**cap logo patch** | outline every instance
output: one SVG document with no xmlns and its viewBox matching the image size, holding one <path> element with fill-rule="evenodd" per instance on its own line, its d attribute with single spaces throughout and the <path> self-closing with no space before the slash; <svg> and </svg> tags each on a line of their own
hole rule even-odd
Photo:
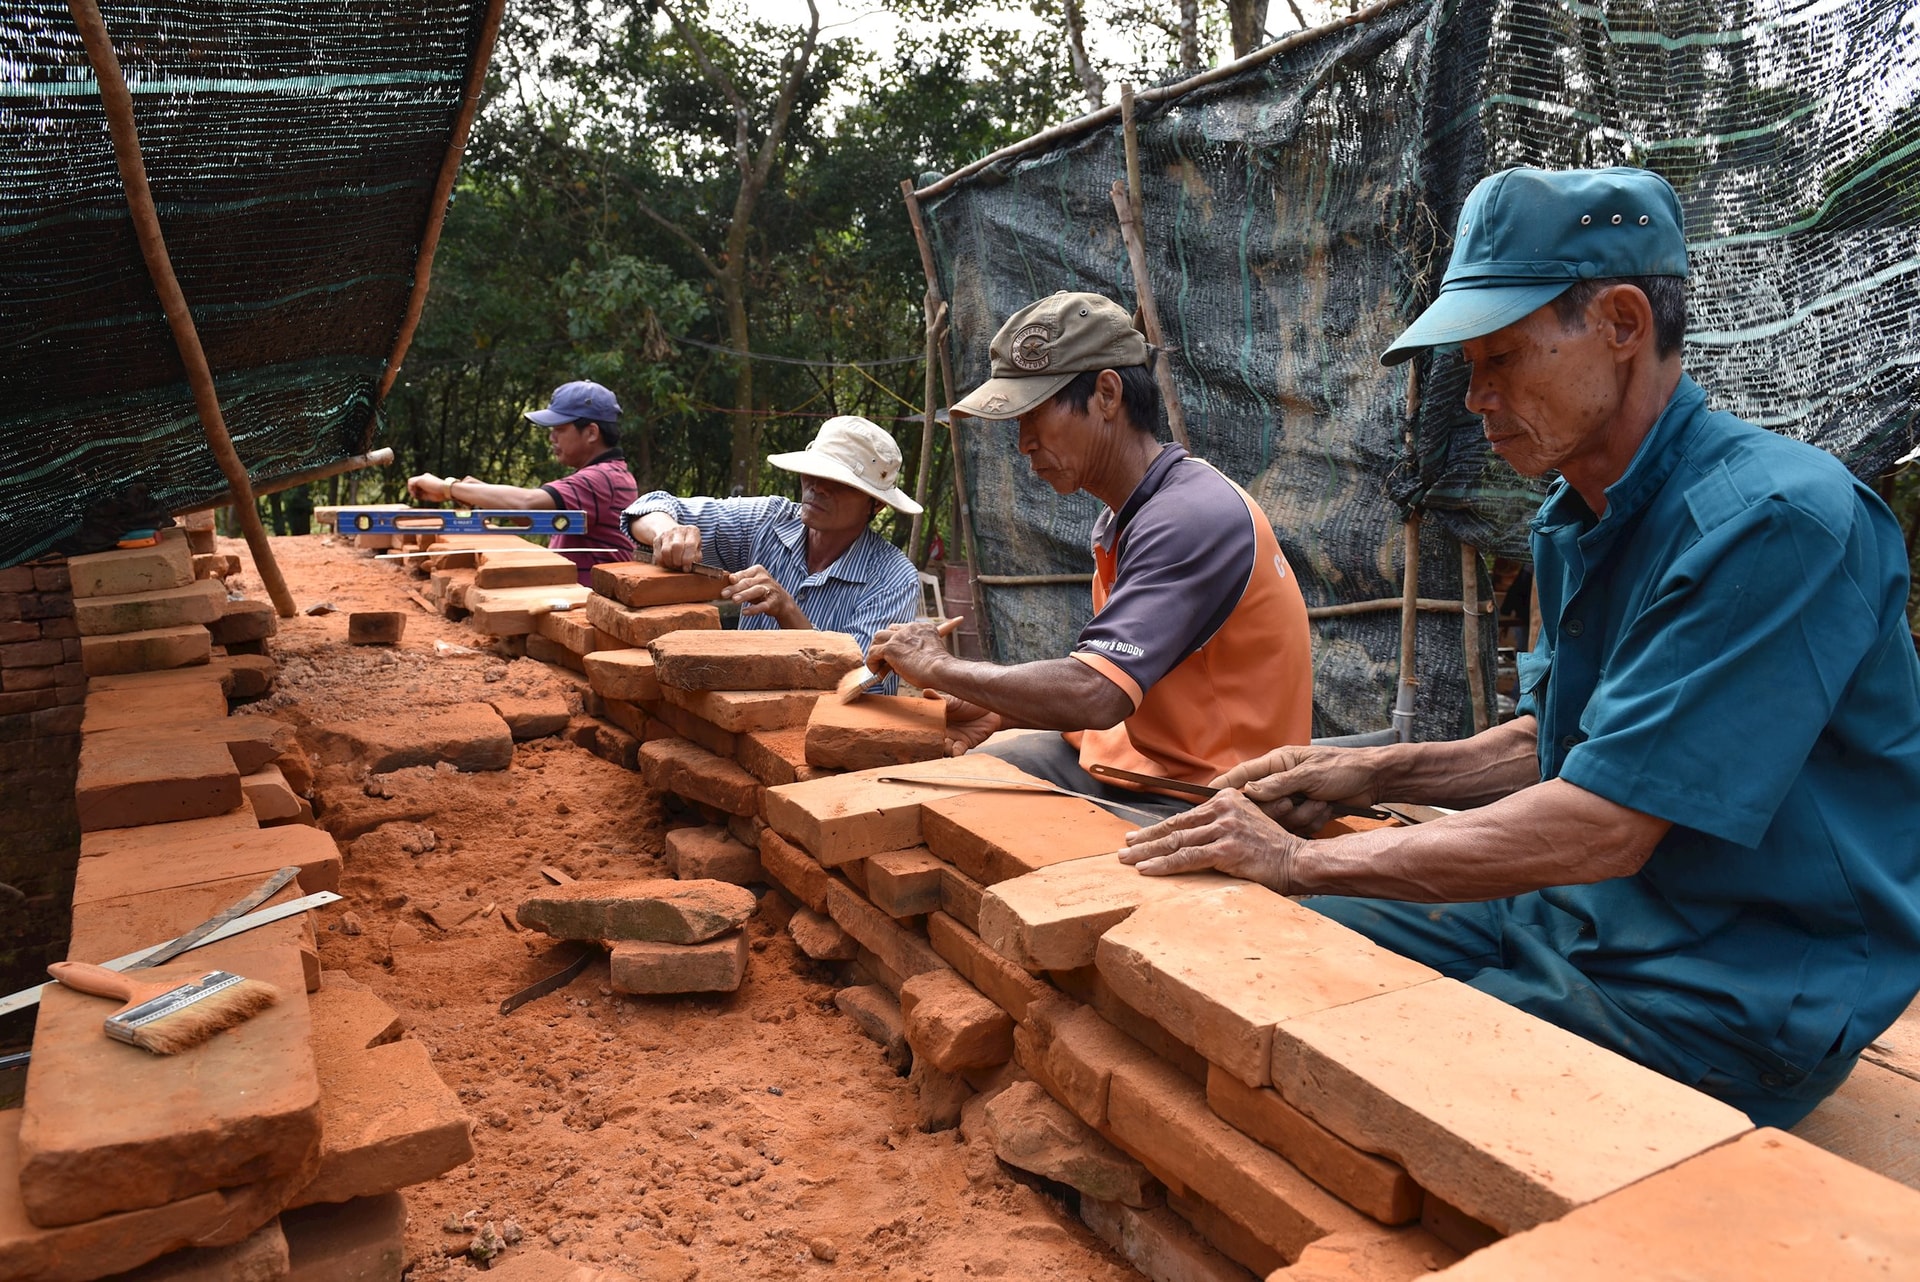
<svg viewBox="0 0 1920 1282">
<path fill-rule="evenodd" d="M 1003 395 L 997 393 L 990 397 L 984 408 L 990 413 L 996 413 L 1005 407 L 1008 399 Z"/>
<path fill-rule="evenodd" d="M 1050 364 L 1051 352 L 1046 348 L 1051 336 L 1047 325 L 1036 323 L 1025 326 L 1014 335 L 1010 345 L 1010 359 L 1018 368 L 1030 372 L 1042 371 Z"/>
</svg>

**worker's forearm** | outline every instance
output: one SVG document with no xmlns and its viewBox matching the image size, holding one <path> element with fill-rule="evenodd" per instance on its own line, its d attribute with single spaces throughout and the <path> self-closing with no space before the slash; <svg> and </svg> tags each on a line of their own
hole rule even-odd
<svg viewBox="0 0 1920 1282">
<path fill-rule="evenodd" d="M 1559 779 L 1531 786 L 1485 806 L 1408 828 L 1389 828 L 1297 844 L 1290 872 L 1290 892 L 1365 896 L 1419 902 L 1466 902 L 1502 898 L 1553 886 L 1591 883 L 1636 872 L 1671 826 L 1667 821 L 1634 811 Z"/>
<path fill-rule="evenodd" d="M 642 514 L 633 518 L 628 525 L 629 534 L 637 541 L 652 546 L 658 543 L 664 532 L 678 524 L 669 513 L 655 511 Z"/>
<path fill-rule="evenodd" d="M 494 510 L 548 509 L 554 506 L 552 498 L 544 489 L 502 485 L 470 480 L 460 480 L 452 483 L 449 500 L 463 507 Z"/>
<path fill-rule="evenodd" d="M 1526 717 L 1500 725 L 1464 740 L 1388 745 L 1352 750 L 1366 755 L 1365 765 L 1374 772 L 1373 798 L 1458 808 L 1481 807 L 1539 783 L 1535 718 Z"/>
<path fill-rule="evenodd" d="M 937 661 L 919 684 L 954 696 L 999 714 L 1004 726 L 1069 731 L 1109 728 L 1131 712 L 1131 703 L 1117 685 L 1084 663 L 1067 658 L 1004 666 L 949 657 Z"/>
</svg>

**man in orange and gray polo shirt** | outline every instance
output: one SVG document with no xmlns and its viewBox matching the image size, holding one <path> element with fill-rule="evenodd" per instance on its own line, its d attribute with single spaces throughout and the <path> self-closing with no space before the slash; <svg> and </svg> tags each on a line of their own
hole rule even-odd
<svg viewBox="0 0 1920 1282">
<path fill-rule="evenodd" d="M 1019 737 L 985 750 L 1061 786 L 1162 814 L 1187 809 L 1193 799 L 1117 786 L 1087 773 L 1096 764 L 1200 784 L 1277 745 L 1306 744 L 1311 734 L 1312 667 L 1305 603 L 1266 517 L 1244 491 L 1212 466 L 1155 437 L 1165 414 L 1145 339 L 1119 305 L 1097 294 L 1059 293 L 1023 308 L 1003 325 L 991 343 L 991 379 L 953 407 L 953 414 L 1019 422 L 1019 448 L 1036 474 L 1062 495 L 1083 489 L 1108 505 L 1093 527 L 1095 613 L 1068 657 L 1007 666 L 956 659 L 944 649 L 931 624 L 917 623 L 877 634 L 868 659 L 949 700 L 949 734 L 960 751 L 1001 728 L 1028 727 L 1062 733 Z"/>
</svg>

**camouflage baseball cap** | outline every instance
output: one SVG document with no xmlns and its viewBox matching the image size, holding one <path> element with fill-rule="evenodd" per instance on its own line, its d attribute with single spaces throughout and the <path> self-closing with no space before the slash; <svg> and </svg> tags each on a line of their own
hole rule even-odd
<svg viewBox="0 0 1920 1282">
<path fill-rule="evenodd" d="M 967 415 L 994 420 L 1014 419 L 1043 403 L 1080 373 L 1147 364 L 1149 346 L 1130 315 L 1114 301 L 1096 294 L 1060 292 L 1023 307 L 1003 324 L 990 343 L 990 378 L 952 407 L 953 416 Z"/>
</svg>

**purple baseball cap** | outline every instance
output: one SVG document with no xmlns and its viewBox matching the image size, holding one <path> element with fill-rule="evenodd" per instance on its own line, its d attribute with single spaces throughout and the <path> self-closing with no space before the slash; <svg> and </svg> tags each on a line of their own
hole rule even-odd
<svg viewBox="0 0 1920 1282">
<path fill-rule="evenodd" d="M 538 425 L 552 427 L 583 420 L 605 423 L 616 423 L 620 412 L 616 397 L 608 388 L 590 381 L 576 381 L 563 384 L 554 391 L 550 404 L 546 409 L 526 412 L 525 417 Z"/>
</svg>

